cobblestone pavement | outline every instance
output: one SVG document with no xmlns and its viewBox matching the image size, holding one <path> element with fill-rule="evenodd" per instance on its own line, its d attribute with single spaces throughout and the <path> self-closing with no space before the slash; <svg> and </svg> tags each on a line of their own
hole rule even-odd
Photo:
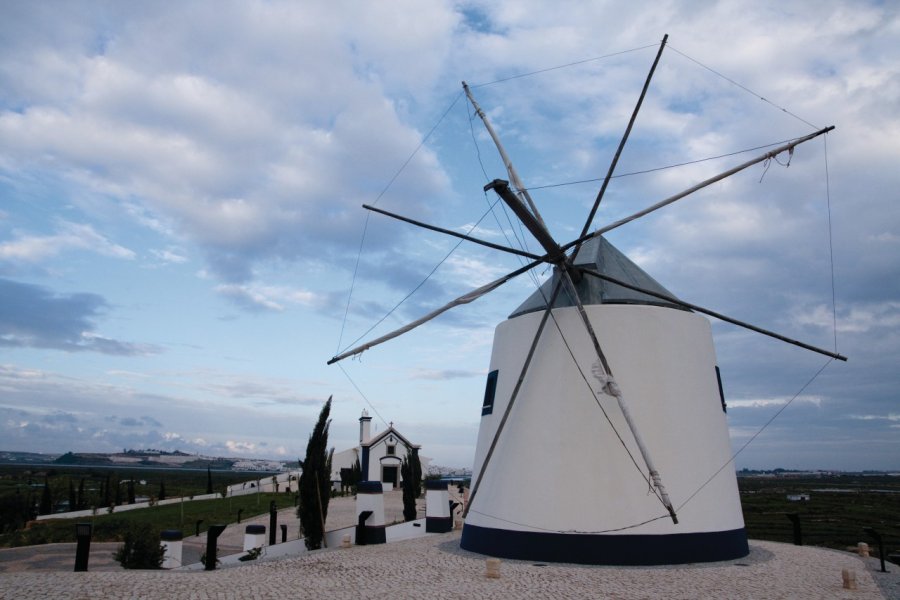
<svg viewBox="0 0 900 600">
<path fill-rule="evenodd" d="M 391 544 L 319 551 L 300 557 L 221 569 L 211 572 L 140 571 L 120 572 L 25 572 L 0 574 L 0 598 L 23 600 L 43 598 L 182 598 L 186 599 L 277 598 L 482 598 L 692 598 L 767 598 L 880 600 L 884 597 L 875 583 L 869 564 L 854 555 L 824 549 L 758 541 L 751 542 L 751 554 L 742 560 L 676 567 L 630 568 L 543 564 L 503 560 L 499 580 L 485 577 L 485 557 L 459 549 L 459 532 L 450 533 Z M 858 590 L 842 590 L 841 569 L 853 569 L 857 574 Z"/>
</svg>

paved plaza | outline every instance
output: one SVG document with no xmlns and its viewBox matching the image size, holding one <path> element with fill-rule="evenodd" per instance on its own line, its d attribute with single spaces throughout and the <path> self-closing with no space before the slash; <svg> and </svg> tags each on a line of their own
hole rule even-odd
<svg viewBox="0 0 900 600">
<path fill-rule="evenodd" d="M 631 568 L 544 564 L 503 560 L 499 580 L 485 577 L 485 557 L 460 550 L 458 531 L 391 544 L 319 551 L 299 557 L 219 569 L 213 572 L 158 571 L 48 572 L 0 573 L 0 597 L 9 599 L 82 598 L 181 598 L 185 599 L 300 598 L 354 599 L 359 598 L 669 598 L 767 598 L 880 600 L 886 597 L 879 589 L 868 566 L 854 554 L 768 542 L 752 541 L 750 556 L 737 561 L 677 567 Z M 856 571 L 858 590 L 843 590 L 840 570 L 847 568 Z"/>
<path fill-rule="evenodd" d="M 94 544 L 89 573 L 73 573 L 74 543 L 0 551 L 0 566 L 8 567 L 0 575 L 0 598 L 22 600 L 54 598 L 240 599 L 247 598 L 416 598 L 611 598 L 622 599 L 667 598 L 840 599 L 863 600 L 900 599 L 900 567 L 889 565 L 893 574 L 878 574 L 876 559 L 862 559 L 851 553 L 751 540 L 751 554 L 743 559 L 708 564 L 671 567 L 605 567 L 502 560 L 499 580 L 485 577 L 486 557 L 459 549 L 459 531 L 388 544 L 324 550 L 289 558 L 266 560 L 220 568 L 215 571 L 124 571 L 108 558 L 116 544 Z M 328 529 L 335 529 L 355 522 L 355 508 L 350 499 L 336 499 L 329 510 Z M 235 546 L 240 551 L 243 527 L 248 522 L 267 523 L 267 516 L 230 527 L 223 536 L 223 550 Z M 841 569 L 853 569 L 859 582 L 856 590 L 842 589 Z M 397 519 L 394 513 L 403 503 L 393 492 L 384 498 L 389 522 Z M 289 523 L 290 539 L 297 539 L 296 521 L 290 523 L 292 508 L 279 513 L 279 523 Z M 185 553 L 191 545 L 198 551 L 205 541 L 202 536 L 185 538 Z M 18 562 L 2 555 L 16 551 L 22 554 Z"/>
</svg>

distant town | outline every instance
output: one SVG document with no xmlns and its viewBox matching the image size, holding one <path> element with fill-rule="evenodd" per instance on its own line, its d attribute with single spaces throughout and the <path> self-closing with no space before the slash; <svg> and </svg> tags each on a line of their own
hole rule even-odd
<svg viewBox="0 0 900 600">
<path fill-rule="evenodd" d="M 61 454 L 8 451 L 0 451 L 0 464 L 19 465 L 109 467 L 141 467 L 163 469 L 209 469 L 219 471 L 254 472 L 280 472 L 298 468 L 298 461 L 280 461 L 276 460 L 228 457 L 212 457 L 178 451 L 168 451 L 153 449 L 124 449 L 119 453 L 92 453 L 68 452 Z M 427 470 L 428 475 L 468 477 L 472 472 L 468 469 L 446 467 L 431 465 Z"/>
</svg>

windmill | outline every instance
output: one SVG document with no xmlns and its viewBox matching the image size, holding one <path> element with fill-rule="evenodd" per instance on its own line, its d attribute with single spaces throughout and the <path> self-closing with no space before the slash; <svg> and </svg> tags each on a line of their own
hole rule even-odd
<svg viewBox="0 0 900 600">
<path fill-rule="evenodd" d="M 541 246 L 540 255 L 495 244 L 368 206 L 369 210 L 531 260 L 524 266 L 455 300 L 404 327 L 332 357 L 331 364 L 403 334 L 454 307 L 471 302 L 540 264 L 553 265 L 553 275 L 496 329 L 477 442 L 472 484 L 460 546 L 467 550 L 516 559 L 597 564 L 668 564 L 725 560 L 747 555 L 748 548 L 734 471 L 730 469 L 731 451 L 710 325 L 702 313 L 842 361 L 843 357 L 678 299 L 609 243 L 602 235 L 740 171 L 778 155 L 833 129 L 828 127 L 785 144 L 614 223 L 589 231 L 641 106 L 668 37 L 664 37 L 629 122 L 578 238 L 560 245 L 550 233 L 490 123 L 464 82 L 465 93 L 496 145 L 506 167 L 509 180 L 495 179 L 484 188 L 497 194 Z"/>
</svg>

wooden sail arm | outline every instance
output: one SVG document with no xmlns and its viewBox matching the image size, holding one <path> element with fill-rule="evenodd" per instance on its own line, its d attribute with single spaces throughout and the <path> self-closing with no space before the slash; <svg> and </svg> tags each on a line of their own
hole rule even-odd
<svg viewBox="0 0 900 600">
<path fill-rule="evenodd" d="M 611 368 L 601 347 L 599 341 L 572 279 L 569 269 L 560 269 L 560 281 L 564 283 L 568 295 L 577 308 L 578 313 L 590 340 L 598 360 L 596 367 L 595 377 L 605 381 L 605 389 L 616 398 L 619 408 L 637 446 L 644 462 L 647 467 L 650 478 L 658 492 L 658 498 L 667 510 L 674 524 L 678 524 L 677 515 L 653 460 L 633 419 L 629 408 L 619 388 L 615 383 Z"/>
<path fill-rule="evenodd" d="M 786 151 L 791 151 L 798 145 L 834 130 L 835 126 L 830 126 L 785 144 L 777 148 L 701 182 L 683 191 L 629 216 L 614 222 L 563 246 L 564 250 L 579 245 L 585 241 L 614 229 L 666 206 L 712 184 L 722 180 L 763 161 L 775 158 L 779 154 Z"/>
<path fill-rule="evenodd" d="M 484 187 L 485 191 L 493 189 L 511 209 L 544 249 L 552 262 L 557 262 L 565 256 L 563 251 L 550 234 L 546 227 L 531 214 L 520 200 L 510 189 L 507 180 L 496 179 Z"/>
<path fill-rule="evenodd" d="M 590 269 L 579 267 L 575 267 L 583 273 L 623 287 L 635 291 L 675 304 L 761 334 L 841 361 L 848 361 L 847 357 L 835 352 L 828 351 L 787 337 L 776 333 L 730 317 L 725 315 L 679 299 L 669 295 L 657 292 L 633 285 Z"/>
<path fill-rule="evenodd" d="M 498 426 L 494 434 L 490 445 L 482 462 L 481 467 L 474 479 L 468 503 L 465 507 L 462 517 L 465 519 L 473 503 L 503 430 L 530 368 L 531 363 L 545 327 L 558 295 L 563 287 L 561 278 L 556 284 L 542 316 L 517 380 Z"/>
<path fill-rule="evenodd" d="M 621 154 L 627 141 L 649 87 L 650 83 L 667 42 L 668 36 L 666 33 L 661 43 L 655 59 L 647 76 L 643 87 L 631 117 L 619 145 L 596 197 L 593 205 L 581 232 L 582 237 L 587 234 L 611 178 L 616 167 Z M 580 244 L 577 244 L 575 251 L 576 255 Z"/>
<path fill-rule="evenodd" d="M 466 234 L 428 224 L 365 204 L 362 204 L 363 208 L 386 216 L 436 232 L 442 233 L 484 246 L 494 249 L 536 260 L 543 260 L 543 258 L 535 254 L 494 243 L 478 239 Z"/>
<path fill-rule="evenodd" d="M 540 224 L 545 225 L 543 220 L 527 189 L 522 182 L 511 160 L 486 115 L 474 98 L 468 85 L 463 80 L 462 85 L 467 97 L 492 139 L 498 151 L 505 166 L 511 182 L 516 189 L 519 196 L 524 199 L 533 215 Z"/>
<path fill-rule="evenodd" d="M 383 336 L 350 349 L 331 358 L 326 364 L 332 364 L 352 356 L 357 355 L 373 347 L 397 337 L 435 318 L 450 309 L 460 305 L 467 304 L 494 290 L 510 280 L 547 261 L 545 260 L 535 260 L 498 279 L 467 293 L 439 308 L 418 319 Z"/>
</svg>

